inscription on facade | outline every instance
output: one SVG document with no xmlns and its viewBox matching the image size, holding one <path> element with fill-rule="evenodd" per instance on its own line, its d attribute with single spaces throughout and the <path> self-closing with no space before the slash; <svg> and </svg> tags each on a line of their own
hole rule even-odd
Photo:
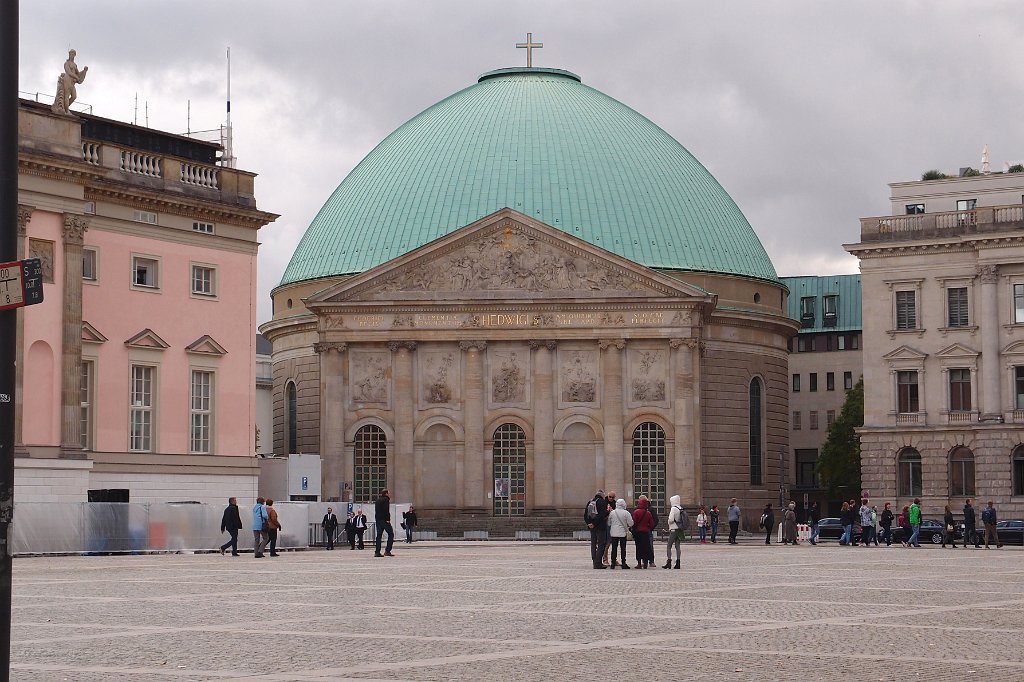
<svg viewBox="0 0 1024 682">
<path fill-rule="evenodd" d="M 535 313 L 515 311 L 482 311 L 469 313 L 421 313 L 409 315 L 392 315 L 376 314 L 347 316 L 345 327 L 363 329 L 413 328 L 420 329 L 502 328 L 591 328 L 596 327 L 661 326 L 666 323 L 667 316 L 665 312 L 594 311 Z M 329 323 L 326 328 L 337 328 Z"/>
</svg>

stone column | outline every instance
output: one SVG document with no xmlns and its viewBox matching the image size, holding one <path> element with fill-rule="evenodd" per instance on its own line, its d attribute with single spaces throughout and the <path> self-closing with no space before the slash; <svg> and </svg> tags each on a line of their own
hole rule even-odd
<svg viewBox="0 0 1024 682">
<path fill-rule="evenodd" d="M 466 352 L 466 360 L 464 378 L 464 419 L 465 445 L 462 455 L 462 462 L 457 464 L 457 471 L 461 463 L 463 484 L 459 506 L 466 513 L 488 513 L 484 503 L 484 491 L 489 489 L 485 484 L 484 460 L 485 462 L 483 426 L 484 410 L 484 366 L 483 353 L 486 347 L 486 341 L 464 341 L 459 344 L 461 349 Z"/>
<path fill-rule="evenodd" d="M 82 260 L 84 237 L 89 221 L 85 216 L 65 213 L 63 229 L 63 267 L 64 271 L 63 288 L 61 387 L 61 457 L 76 459 L 85 458 L 81 447 L 80 400 L 81 365 L 82 306 Z"/>
<path fill-rule="evenodd" d="M 15 439 L 13 453 L 15 457 L 28 457 L 29 453 L 23 442 L 22 425 L 24 393 L 24 363 L 25 353 L 24 345 L 25 341 L 24 324 L 25 308 L 19 308 L 16 312 L 16 330 L 15 421 Z M 19 203 L 17 217 L 17 259 L 25 258 L 27 238 L 27 226 L 35 207 Z"/>
<path fill-rule="evenodd" d="M 983 388 L 979 410 L 981 420 L 990 419 L 1000 416 L 1002 412 L 999 388 L 1001 384 L 1001 376 L 999 370 L 999 334 L 1000 328 L 998 310 L 998 265 L 980 265 L 976 271 L 981 283 L 981 307 L 978 325 L 982 334 L 981 373 Z"/>
<path fill-rule="evenodd" d="M 600 461 L 598 465 L 598 481 L 604 480 L 604 490 L 624 491 L 618 495 L 628 498 L 635 494 L 632 488 L 631 462 L 624 457 L 623 438 L 623 420 L 624 416 L 623 393 L 623 351 L 627 342 L 623 339 L 599 340 L 601 354 L 603 389 L 602 407 L 604 426 L 604 466 L 602 472 Z"/>
<path fill-rule="evenodd" d="M 556 341 L 529 341 L 530 348 L 534 350 L 534 393 L 533 398 L 534 454 L 532 467 L 528 465 L 527 474 L 527 489 L 533 491 L 533 504 L 532 513 L 542 515 L 555 515 L 553 432 L 555 405 L 553 391 L 552 353 L 556 347 Z"/>
<path fill-rule="evenodd" d="M 320 362 L 320 453 L 322 464 L 322 495 L 325 500 L 341 499 L 341 481 L 348 480 L 344 460 L 345 407 L 344 380 L 347 344 L 340 342 L 314 343 L 314 350 L 318 353 Z"/>
<path fill-rule="evenodd" d="M 395 449 L 393 485 L 391 487 L 392 497 L 397 502 L 409 501 L 418 506 L 422 501 L 413 499 L 415 477 L 419 474 L 415 470 L 415 459 L 413 450 L 414 436 L 414 411 L 415 397 L 413 387 L 413 360 L 411 351 L 415 350 L 417 343 L 413 341 L 397 341 L 388 343 L 388 348 L 394 353 L 392 406 L 394 417 Z"/>
<path fill-rule="evenodd" d="M 698 471 L 696 467 L 694 445 L 697 440 L 694 421 L 695 396 L 698 388 L 694 383 L 693 358 L 696 347 L 696 339 L 686 338 L 670 339 L 669 345 L 671 349 L 674 372 L 673 424 L 675 433 L 674 462 L 674 479 L 672 489 L 678 491 L 682 498 L 684 504 L 699 504 L 699 492 Z"/>
</svg>

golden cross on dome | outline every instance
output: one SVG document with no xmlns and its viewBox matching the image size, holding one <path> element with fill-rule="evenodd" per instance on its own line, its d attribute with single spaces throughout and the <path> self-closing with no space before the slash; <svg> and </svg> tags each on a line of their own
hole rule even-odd
<svg viewBox="0 0 1024 682">
<path fill-rule="evenodd" d="M 543 43 L 534 43 L 532 40 L 532 33 L 528 32 L 526 43 L 517 43 L 516 46 L 519 49 L 527 49 L 527 66 L 528 68 L 532 67 L 532 50 L 535 48 L 543 48 Z"/>
</svg>

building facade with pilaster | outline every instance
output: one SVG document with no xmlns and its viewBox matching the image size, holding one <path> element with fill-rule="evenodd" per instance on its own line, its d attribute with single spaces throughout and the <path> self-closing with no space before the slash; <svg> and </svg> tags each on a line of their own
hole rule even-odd
<svg viewBox="0 0 1024 682">
<path fill-rule="evenodd" d="M 662 510 L 671 495 L 680 494 L 686 504 L 726 504 L 738 496 L 753 519 L 763 503 L 777 499 L 782 467 L 775 453 L 788 447 L 787 343 L 797 326 L 786 315 L 787 291 L 742 212 L 706 169 L 665 132 L 630 108 L 582 84 L 580 77 L 562 70 L 529 67 L 496 70 L 402 125 L 365 158 L 328 199 L 302 240 L 273 296 L 274 316 L 260 330 L 273 344 L 275 452 L 320 454 L 325 498 L 367 502 L 387 486 L 394 500 L 414 503 L 425 515 L 577 515 L 597 489 L 612 490 L 632 503 L 644 493 Z"/>
<path fill-rule="evenodd" d="M 19 256 L 43 261 L 44 302 L 18 311 L 15 489 L 18 503 L 98 501 L 222 501 L 228 495 L 251 496 L 259 474 L 253 460 L 255 423 L 255 305 L 257 230 L 277 216 L 256 209 L 253 173 L 217 165 L 218 145 L 81 113 L 54 113 L 49 106 L 24 100 L 19 102 Z"/>
<path fill-rule="evenodd" d="M 875 498 L 903 505 L 920 496 L 927 514 L 938 515 L 947 503 L 958 511 L 967 497 L 994 501 L 1003 518 L 1024 514 L 1024 231 L 1024 173 L 1001 173 L 891 184 L 892 215 L 861 219 L 861 241 L 845 248 L 860 259 L 863 296 L 863 350 L 865 389 L 865 422 L 861 435 L 863 485 Z"/>
</svg>

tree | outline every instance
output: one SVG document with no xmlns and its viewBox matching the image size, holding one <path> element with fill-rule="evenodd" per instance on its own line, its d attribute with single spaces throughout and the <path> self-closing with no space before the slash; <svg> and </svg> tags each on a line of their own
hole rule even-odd
<svg viewBox="0 0 1024 682">
<path fill-rule="evenodd" d="M 838 417 L 828 429 L 827 437 L 817 461 L 817 467 L 820 481 L 823 486 L 828 488 L 829 494 L 833 496 L 841 489 L 853 489 L 855 496 L 859 496 L 861 491 L 860 444 L 856 429 L 864 425 L 864 410 L 863 377 L 847 394 L 846 399 Z"/>
<path fill-rule="evenodd" d="M 933 169 L 927 171 L 922 174 L 922 181 L 945 179 L 949 177 L 949 176 L 942 172 L 938 170 Z"/>
</svg>

